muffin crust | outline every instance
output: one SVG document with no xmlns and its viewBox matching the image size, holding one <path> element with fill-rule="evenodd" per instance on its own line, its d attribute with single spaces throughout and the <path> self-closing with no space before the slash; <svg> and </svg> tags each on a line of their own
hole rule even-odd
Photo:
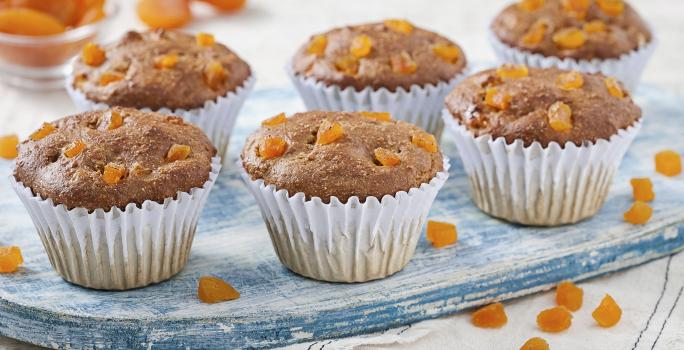
<svg viewBox="0 0 684 350">
<path fill-rule="evenodd" d="M 99 208 L 107 210 L 115 206 L 123 209 L 129 203 L 142 204 L 146 199 L 162 203 L 166 198 L 175 197 L 178 192 L 189 192 L 192 188 L 201 187 L 208 179 L 211 168 L 211 159 L 217 152 L 201 130 L 177 117 L 139 111 L 134 109 L 116 107 L 111 110 L 94 111 L 65 117 L 51 123 L 57 130 L 37 141 L 27 140 L 19 144 L 19 153 L 14 171 L 14 177 L 42 198 L 51 198 L 56 205 L 63 204 L 69 208 L 82 207 L 92 210 Z M 123 179 L 117 184 L 107 184 L 103 179 L 103 168 L 110 162 L 124 166 L 127 170 Z M 187 159 L 168 162 L 165 157 L 173 144 L 189 145 L 191 150 Z M 65 151 L 75 140 L 83 140 L 86 146 L 81 153 L 71 158 L 65 156 Z M 123 125 L 113 130 L 107 130 L 112 110 L 123 117 Z"/>
<path fill-rule="evenodd" d="M 207 101 L 214 101 L 219 97 L 236 90 L 251 74 L 249 65 L 225 46 L 217 42 L 210 46 L 199 46 L 194 35 L 173 31 L 159 30 L 143 32 L 128 31 L 119 41 L 102 47 L 106 55 L 105 61 L 97 66 L 89 66 L 80 56 L 75 62 L 73 76 L 73 87 L 83 93 L 90 100 L 112 106 L 121 106 L 157 110 L 165 107 L 172 110 L 202 108 Z M 212 88 L 205 80 L 204 69 L 214 61 L 219 62 L 228 75 L 222 83 Z M 178 60 L 173 68 L 155 68 L 156 59 L 167 54 L 178 54 Z M 112 73 L 124 75 L 124 79 L 103 85 L 98 82 L 102 73 Z"/>
<path fill-rule="evenodd" d="M 273 126 L 263 126 L 248 137 L 241 155 L 243 167 L 253 180 L 262 179 L 268 185 L 273 184 L 278 189 L 287 189 L 290 196 L 302 191 L 307 198 L 318 197 L 327 203 L 334 196 L 344 203 L 352 196 L 358 196 L 362 202 L 370 196 L 380 199 L 385 195 L 394 195 L 400 191 L 407 191 L 431 180 L 438 172 L 443 170 L 443 158 L 440 151 L 431 153 L 411 143 L 411 136 L 426 133 L 412 124 L 396 120 L 384 121 L 367 118 L 358 113 L 311 111 L 293 115 L 284 122 Z M 275 136 L 285 139 L 289 145 L 282 156 L 266 160 L 259 157 L 258 148 L 262 139 Z M 325 145 L 316 144 L 316 134 L 323 123 L 339 123 L 344 131 L 344 137 Z M 374 157 L 374 150 L 379 147 L 395 152 L 402 162 L 394 166 L 381 166 Z"/>
</svg>

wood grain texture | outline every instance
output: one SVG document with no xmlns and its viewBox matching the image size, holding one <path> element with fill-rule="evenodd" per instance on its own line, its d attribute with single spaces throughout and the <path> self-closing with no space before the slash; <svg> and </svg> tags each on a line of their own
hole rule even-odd
<svg viewBox="0 0 684 350">
<path fill-rule="evenodd" d="M 387 279 L 363 284 L 338 284 L 318 282 L 297 276 L 280 265 L 272 250 L 266 229 L 253 199 L 241 182 L 235 165 L 225 168 L 210 196 L 198 228 L 191 256 L 186 268 L 170 281 L 142 289 L 124 292 L 105 292 L 88 290 L 64 282 L 53 272 L 28 216 L 6 181 L 0 181 L 0 245 L 16 244 L 22 247 L 26 262 L 17 274 L 0 275 L 0 334 L 47 347 L 76 348 L 108 347 L 113 348 L 245 348 L 282 345 L 308 340 L 364 333 L 444 315 L 469 307 L 546 290 L 562 279 L 583 279 L 632 266 L 684 248 L 683 176 L 668 179 L 653 172 L 653 154 L 664 147 L 684 151 L 684 111 L 677 97 L 653 88 L 641 87 L 636 100 L 644 107 L 644 126 L 614 182 L 608 201 L 596 217 L 576 225 L 556 228 L 529 228 L 507 224 L 487 216 L 474 207 L 468 194 L 468 183 L 453 145 L 444 137 L 445 151 L 453 161 L 451 176 L 433 207 L 431 218 L 457 223 L 460 235 L 458 245 L 436 251 L 422 238 L 414 257 L 404 270 Z M 293 112 L 300 107 L 293 90 L 259 90 L 248 100 L 238 124 L 231 151 L 236 154 L 245 135 L 274 110 Z M 629 177 L 652 176 L 657 195 L 654 216 L 646 226 L 633 226 L 622 222 L 622 213 L 632 204 Z M 216 275 L 229 281 L 243 294 L 239 300 L 213 305 L 200 304 L 195 295 L 197 279 L 203 275 Z M 9 164 L 1 163 L 2 177 L 9 175 Z"/>
</svg>

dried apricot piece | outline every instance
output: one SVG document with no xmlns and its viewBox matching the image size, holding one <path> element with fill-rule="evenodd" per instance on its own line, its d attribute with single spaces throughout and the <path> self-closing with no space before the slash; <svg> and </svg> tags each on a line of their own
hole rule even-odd
<svg viewBox="0 0 684 350">
<path fill-rule="evenodd" d="M 548 342 L 542 338 L 538 337 L 533 337 L 526 341 L 520 349 L 521 350 L 549 350 L 550 348 Z"/>
<path fill-rule="evenodd" d="M 237 299 L 240 297 L 240 293 L 222 279 L 211 276 L 203 276 L 199 279 L 197 295 L 201 302 L 208 303 L 212 303 L 210 304 L 221 302 Z"/>
<path fill-rule="evenodd" d="M 481 328 L 500 328 L 504 326 L 507 322 L 507 316 L 505 312 L 503 304 L 498 302 L 483 307 L 474 312 L 471 316 L 471 321 L 474 326 Z"/>
<path fill-rule="evenodd" d="M 547 114 L 549 126 L 555 131 L 564 132 L 571 130 L 573 126 L 572 121 L 572 111 L 570 107 L 566 104 L 560 101 L 558 101 L 551 105 L 548 110 Z"/>
<path fill-rule="evenodd" d="M 527 66 L 522 64 L 505 63 L 497 68 L 496 73 L 498 77 L 504 79 L 508 78 L 513 79 L 527 77 L 529 73 Z"/>
<path fill-rule="evenodd" d="M 120 182 L 126 174 L 126 169 L 124 166 L 114 163 L 108 163 L 104 168 L 102 178 L 104 182 L 110 185 L 116 184 Z"/>
<path fill-rule="evenodd" d="M 322 56 L 324 53 L 327 46 L 327 37 L 324 35 L 317 35 L 312 38 L 310 43 L 308 47 L 307 48 L 307 52 L 308 54 L 312 54 L 318 56 Z"/>
<path fill-rule="evenodd" d="M 109 123 L 107 127 L 107 130 L 113 130 L 118 128 L 123 125 L 123 118 L 121 114 L 116 111 L 112 110 L 109 114 L 109 119 L 110 117 Z"/>
<path fill-rule="evenodd" d="M 396 153 L 391 151 L 384 148 L 379 147 L 374 150 L 374 156 L 377 161 L 383 166 L 389 166 L 389 167 L 398 165 L 402 162 L 399 157 Z"/>
<path fill-rule="evenodd" d="M 655 156 L 655 169 L 657 172 L 667 176 L 675 176 L 679 175 L 682 171 L 682 163 L 681 156 L 679 153 L 672 150 L 665 150 L 658 152 Z"/>
<path fill-rule="evenodd" d="M 426 132 L 415 134 L 411 136 L 411 142 L 418 147 L 430 153 L 434 153 L 438 151 L 436 139 L 433 135 Z"/>
<path fill-rule="evenodd" d="M 435 248 L 441 248 L 452 244 L 456 242 L 458 238 L 457 229 L 455 225 L 450 223 L 429 220 L 427 224 L 426 233 L 426 237 L 428 241 L 430 241 Z"/>
<path fill-rule="evenodd" d="M 23 264 L 23 259 L 20 248 L 16 246 L 4 246 L 0 248 L 0 273 L 9 273 L 16 272 L 21 264 Z"/>
<path fill-rule="evenodd" d="M 546 32 L 549 26 L 548 21 L 544 19 L 540 19 L 535 22 L 532 25 L 527 31 L 522 38 L 523 45 L 528 46 L 534 46 L 542 42 L 546 36 Z"/>
<path fill-rule="evenodd" d="M 170 69 L 175 67 L 178 62 L 179 58 L 177 54 L 173 53 L 169 54 L 168 54 L 155 57 L 154 61 L 155 65 L 155 68 L 160 69 Z"/>
<path fill-rule="evenodd" d="M 391 119 L 391 114 L 388 112 L 378 112 L 366 111 L 363 111 L 359 112 L 362 116 L 367 118 L 374 119 L 382 121 L 390 121 Z"/>
<path fill-rule="evenodd" d="M 583 28 L 584 31 L 589 34 L 600 33 L 606 32 L 607 28 L 606 23 L 602 21 L 597 19 L 598 20 L 594 20 L 584 23 Z"/>
<path fill-rule="evenodd" d="M 246 4 L 246 0 L 199 0 L 207 3 L 211 5 L 220 11 L 225 12 L 230 12 L 237 11 L 243 8 Z"/>
<path fill-rule="evenodd" d="M 98 85 L 104 86 L 114 82 L 120 81 L 124 79 L 124 75 L 118 72 L 108 71 L 100 74 L 98 81 Z"/>
<path fill-rule="evenodd" d="M 228 77 L 228 72 L 224 68 L 220 61 L 213 60 L 208 63 L 205 67 L 203 71 L 203 77 L 206 84 L 208 86 L 212 89 L 215 90 L 219 89 L 226 81 Z"/>
<path fill-rule="evenodd" d="M 25 8 L 8 8 L 0 10 L 0 32 L 10 34 L 34 36 L 43 36 L 59 34 L 66 30 L 65 25 L 51 15 L 31 9 Z"/>
<path fill-rule="evenodd" d="M 604 83 L 609 93 L 614 97 L 619 98 L 623 98 L 625 95 L 623 90 L 619 82 L 615 79 L 611 77 L 607 77 L 604 79 Z"/>
<path fill-rule="evenodd" d="M 172 162 L 180 160 L 186 160 L 189 155 L 191 151 L 191 147 L 187 145 L 177 144 L 173 144 L 168 151 L 166 157 L 166 162 Z"/>
<path fill-rule="evenodd" d="M 354 57 L 359 58 L 365 57 L 369 55 L 372 49 L 372 40 L 368 35 L 362 34 L 361 35 L 355 36 L 352 41 L 350 48 L 350 52 Z"/>
<path fill-rule="evenodd" d="M 534 11 L 538 9 L 544 5 L 545 1 L 543 0 L 522 0 L 518 2 L 517 6 L 521 9 L 530 12 Z"/>
<path fill-rule="evenodd" d="M 653 191 L 653 184 L 649 178 L 632 178 L 630 181 L 633 191 L 633 195 L 634 199 L 639 201 L 648 202 L 652 201 L 655 197 L 655 193 Z"/>
<path fill-rule="evenodd" d="M 316 144 L 319 145 L 326 145 L 332 143 L 336 141 L 344 136 L 344 129 L 339 123 L 335 122 L 330 123 L 330 122 L 325 121 L 318 130 Z"/>
<path fill-rule="evenodd" d="M 266 160 L 278 157 L 282 155 L 286 152 L 288 146 L 287 141 L 279 137 L 275 136 L 267 136 L 261 140 L 258 149 L 258 154 L 262 159 Z"/>
<path fill-rule="evenodd" d="M 621 15 L 624 11 L 624 1 L 620 0 L 596 0 L 596 2 L 601 11 L 605 13 L 606 15 L 615 17 Z"/>
<path fill-rule="evenodd" d="M 69 147 L 64 151 L 64 155 L 68 158 L 72 158 L 78 155 L 83 152 L 86 148 L 86 146 L 85 142 L 81 139 L 75 141 Z"/>
<path fill-rule="evenodd" d="M 188 0 L 139 0 L 136 8 L 138 16 L 145 24 L 152 28 L 165 28 L 167 29 L 180 27 L 186 24 L 191 18 L 190 5 Z"/>
<path fill-rule="evenodd" d="M 33 141 L 36 141 L 40 140 L 56 131 L 56 127 L 53 125 L 49 123 L 43 123 L 39 129 L 31 134 L 28 138 Z"/>
<path fill-rule="evenodd" d="M 558 284 L 556 288 L 556 302 L 558 306 L 564 306 L 569 310 L 574 312 L 580 309 L 582 305 L 583 301 L 583 289 L 577 286 L 571 281 L 563 281 Z"/>
<path fill-rule="evenodd" d="M 591 0 L 563 0 L 562 2 L 564 10 L 570 13 L 574 17 L 579 20 L 583 20 L 586 16 L 588 10 L 591 4 Z"/>
<path fill-rule="evenodd" d="M 649 221 L 652 215 L 653 209 L 645 202 L 636 200 L 633 204 L 623 215 L 623 219 L 627 222 L 637 225 L 640 224 L 644 224 Z"/>
<path fill-rule="evenodd" d="M 592 312 L 592 316 L 601 327 L 608 328 L 613 326 L 617 324 L 621 319 L 622 311 L 620 307 L 610 295 L 606 294 L 597 308 Z"/>
<path fill-rule="evenodd" d="M 388 19 L 383 22 L 386 27 L 395 32 L 405 34 L 409 34 L 413 31 L 414 27 L 409 21 L 401 19 Z"/>
<path fill-rule="evenodd" d="M 214 35 L 207 33 L 201 32 L 196 34 L 196 41 L 197 45 L 204 47 L 210 47 L 214 45 L 215 44 L 215 40 Z"/>
<path fill-rule="evenodd" d="M 573 90 L 581 88 L 584 84 L 584 80 L 582 74 L 576 71 L 571 71 L 566 73 L 562 73 L 557 76 L 556 81 L 557 86 L 562 90 L 567 91 Z"/>
<path fill-rule="evenodd" d="M 15 134 L 10 135 L 2 136 L 0 138 L 0 157 L 6 159 L 13 159 L 17 157 L 18 153 L 17 146 L 19 142 L 19 137 Z"/>
<path fill-rule="evenodd" d="M 586 35 L 583 31 L 577 28 L 573 27 L 569 27 L 560 30 L 555 33 L 552 38 L 553 41 L 559 48 L 564 49 L 571 50 L 579 48 L 583 46 L 587 40 Z"/>
<path fill-rule="evenodd" d="M 285 113 L 279 113 L 279 114 L 266 120 L 262 121 L 261 125 L 264 126 L 273 126 L 281 124 L 286 122 L 287 120 Z"/>
<path fill-rule="evenodd" d="M 566 330 L 571 326 L 572 320 L 572 315 L 568 309 L 563 306 L 559 306 L 541 311 L 537 316 L 537 324 L 540 329 L 545 332 L 557 333 Z"/>
<path fill-rule="evenodd" d="M 412 58 L 406 51 L 403 51 L 399 54 L 395 54 L 390 57 L 390 64 L 392 69 L 394 73 L 410 74 L 414 73 L 417 69 L 417 64 Z"/>
<path fill-rule="evenodd" d="M 343 56 L 337 59 L 334 64 L 337 70 L 347 75 L 353 75 L 357 74 L 359 65 L 358 59 L 350 55 L 346 55 L 348 56 Z"/>
<path fill-rule="evenodd" d="M 446 62 L 452 64 L 457 63 L 461 55 L 461 51 L 457 46 L 449 44 L 435 44 L 432 48 L 434 54 L 439 57 Z"/>
<path fill-rule="evenodd" d="M 487 87 L 485 95 L 485 104 L 490 107 L 494 108 L 498 110 L 503 110 L 507 109 L 512 98 L 509 94 L 504 91 L 502 91 L 497 87 Z"/>
<path fill-rule="evenodd" d="M 82 49 L 81 54 L 81 58 L 84 63 L 90 66 L 99 66 L 105 61 L 106 57 L 105 51 L 98 45 L 93 43 L 87 43 Z"/>
</svg>

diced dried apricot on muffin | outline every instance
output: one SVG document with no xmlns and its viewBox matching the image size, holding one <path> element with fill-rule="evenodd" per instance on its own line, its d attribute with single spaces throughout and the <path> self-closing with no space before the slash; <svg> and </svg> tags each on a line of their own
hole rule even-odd
<svg viewBox="0 0 684 350">
<path fill-rule="evenodd" d="M 91 66 L 99 66 L 105 61 L 106 57 L 104 50 L 98 45 L 93 43 L 88 43 L 82 48 L 81 57 L 82 61 L 87 64 Z"/>
<path fill-rule="evenodd" d="M 316 144 L 321 145 L 327 145 L 332 143 L 344 137 L 344 129 L 339 123 L 335 122 L 324 122 L 319 129 L 317 136 Z"/>
<path fill-rule="evenodd" d="M 279 113 L 277 115 L 263 121 L 262 121 L 261 125 L 264 126 L 274 126 L 279 125 L 286 122 L 287 120 L 285 113 Z"/>
<path fill-rule="evenodd" d="M 56 128 L 53 124 L 47 123 L 43 123 L 41 127 L 36 131 L 32 133 L 29 137 L 30 140 L 34 141 L 38 141 L 55 132 Z"/>
<path fill-rule="evenodd" d="M 259 146 L 258 151 L 260 157 L 266 160 L 278 157 L 282 155 L 286 152 L 287 148 L 287 141 L 282 138 L 275 136 L 271 137 L 267 137 L 263 139 Z"/>
<path fill-rule="evenodd" d="M 401 160 L 396 152 L 380 147 L 374 150 L 374 156 L 376 161 L 381 165 L 390 167 L 398 165 L 401 163 Z"/>
</svg>

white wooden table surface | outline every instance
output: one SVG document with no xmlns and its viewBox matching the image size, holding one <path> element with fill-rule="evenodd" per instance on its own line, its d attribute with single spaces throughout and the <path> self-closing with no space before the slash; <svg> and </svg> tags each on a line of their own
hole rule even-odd
<svg viewBox="0 0 684 350">
<path fill-rule="evenodd" d="M 391 17 L 407 18 L 416 24 L 441 33 L 451 38 L 463 46 L 470 61 L 490 61 L 495 60 L 485 37 L 489 21 L 508 0 L 432 0 L 428 1 L 406 0 L 346 0 L 342 1 L 302 0 L 248 0 L 248 8 L 234 15 L 218 16 L 201 4 L 195 4 L 196 19 L 186 30 L 213 32 L 218 40 L 228 45 L 250 63 L 258 78 L 257 88 L 280 87 L 290 84 L 282 68 L 286 61 L 310 34 L 340 25 L 378 20 Z M 684 23 L 684 2 L 672 0 L 632 0 L 631 2 L 652 25 L 660 44 L 644 76 L 645 82 L 684 94 Z M 44 120 L 51 120 L 76 111 L 64 91 L 38 93 L 6 87 L 0 83 L 0 135 L 17 132 L 23 139 Z M 458 315 L 440 323 L 430 321 L 413 325 L 413 329 L 429 329 L 426 339 L 389 341 L 394 345 L 383 345 L 382 348 L 426 348 L 439 349 L 456 345 L 455 341 L 465 349 L 475 348 L 469 345 L 468 338 L 492 338 L 492 343 L 508 348 L 514 344 L 521 344 L 517 339 L 526 339 L 533 324 L 512 327 L 504 332 L 486 333 L 468 328 L 466 315 Z M 622 285 L 633 293 L 629 299 L 640 300 L 639 289 L 643 289 L 644 299 L 651 298 L 645 294 L 661 289 L 661 285 L 651 286 L 643 284 L 646 277 L 667 270 L 671 280 L 684 284 L 684 264 L 683 253 L 671 260 L 663 259 L 629 271 L 587 282 L 586 291 L 602 291 L 619 293 Z M 106 38 L 112 39 L 129 29 L 144 29 L 134 13 L 134 0 L 120 0 L 122 9 L 107 31 Z M 549 293 L 522 299 L 511 304 L 508 310 L 511 320 L 517 315 L 528 314 L 531 308 L 538 309 L 537 305 L 547 303 L 551 297 Z M 665 338 L 663 349 L 684 349 L 684 335 L 683 331 Z M 34 347 L 5 338 L 0 337 L 0 349 L 29 349 Z M 674 312 L 675 316 L 681 313 L 669 327 L 684 329 L 684 308 L 681 304 Z M 630 349 L 632 342 L 619 338 L 613 343 L 616 349 Z M 321 342 L 301 348 L 319 349 L 328 342 Z M 361 346 L 366 350 L 377 347 Z M 646 327 L 645 335 L 652 331 Z M 643 312 L 650 312 L 650 305 Z M 557 345 L 554 349 L 567 348 Z M 593 333 L 588 329 L 586 337 Z M 515 339 L 509 343 L 506 339 Z"/>
</svg>

